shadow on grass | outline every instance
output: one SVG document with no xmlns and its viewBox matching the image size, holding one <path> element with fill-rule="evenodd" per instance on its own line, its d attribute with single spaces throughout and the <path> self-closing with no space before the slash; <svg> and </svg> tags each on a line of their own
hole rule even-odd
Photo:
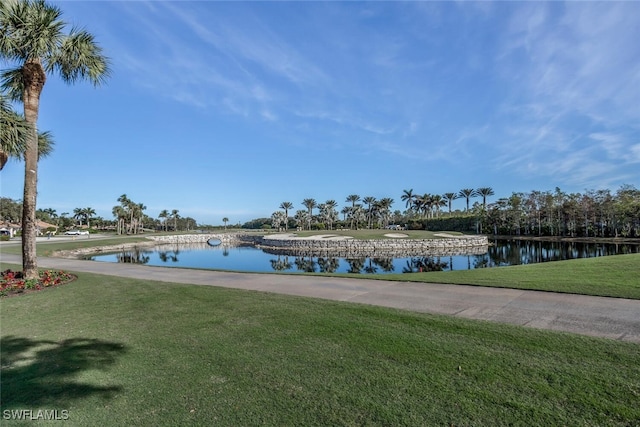
<svg viewBox="0 0 640 427">
<path fill-rule="evenodd" d="M 111 398 L 113 394 L 122 390 L 120 386 L 102 386 L 78 381 L 75 377 L 89 370 L 103 370 L 116 362 L 116 357 L 127 350 L 123 344 L 86 338 L 73 338 L 58 342 L 9 336 L 0 340 L 1 381 L 0 404 L 3 409 L 33 407 L 45 405 L 61 405 L 68 404 L 70 400 L 97 395 L 105 399 Z"/>
</svg>

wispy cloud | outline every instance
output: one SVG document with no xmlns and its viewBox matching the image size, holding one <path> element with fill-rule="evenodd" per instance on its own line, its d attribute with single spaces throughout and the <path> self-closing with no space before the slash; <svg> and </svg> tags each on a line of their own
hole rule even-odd
<svg viewBox="0 0 640 427">
<path fill-rule="evenodd" d="M 598 3 L 526 3 L 514 11 L 510 25 L 496 63 L 498 72 L 511 88 L 511 95 L 501 109 L 501 118 L 511 118 L 511 124 L 504 134 L 499 165 L 526 173 L 535 173 L 571 184 L 586 182 L 593 184 L 611 182 L 633 175 L 625 166 L 637 162 L 635 149 L 640 131 L 640 48 L 637 41 L 640 37 L 640 27 L 637 20 L 638 5 L 630 2 Z M 625 128 L 620 130 L 621 123 L 626 123 Z M 637 124 L 629 129 L 629 122 Z"/>
</svg>

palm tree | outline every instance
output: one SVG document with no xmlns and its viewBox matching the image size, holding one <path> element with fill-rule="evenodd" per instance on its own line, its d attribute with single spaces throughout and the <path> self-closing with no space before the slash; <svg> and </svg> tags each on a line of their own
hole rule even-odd
<svg viewBox="0 0 640 427">
<path fill-rule="evenodd" d="M 351 202 L 351 208 L 350 212 L 351 212 L 350 218 L 351 216 L 351 221 L 350 228 L 353 229 L 353 224 L 354 216 L 353 214 L 355 210 L 356 204 L 356 202 L 360 201 L 360 196 L 356 194 L 354 194 L 347 196 L 346 201 L 347 202 Z"/>
<path fill-rule="evenodd" d="M 458 194 L 449 192 L 442 195 L 442 196 L 447 203 L 448 205 L 448 211 L 449 215 L 451 214 L 452 206 L 452 201 L 458 198 Z"/>
<path fill-rule="evenodd" d="M 383 198 L 377 202 L 377 207 L 380 218 L 382 222 L 382 226 L 385 227 L 389 225 L 389 219 L 391 215 L 391 207 L 394 202 L 393 198 Z"/>
<path fill-rule="evenodd" d="M 411 209 L 413 207 L 413 203 L 414 199 L 418 196 L 413 194 L 413 189 L 408 189 L 410 190 L 403 190 L 403 195 L 401 196 L 401 200 L 405 202 L 405 206 L 407 209 Z"/>
<path fill-rule="evenodd" d="M 175 209 L 171 211 L 171 217 L 173 218 L 174 224 L 174 232 L 177 231 L 177 221 L 180 216 L 178 213 L 179 211 Z"/>
<path fill-rule="evenodd" d="M 7 99 L 4 95 L 0 95 L 0 170 L 2 170 L 9 158 L 21 159 L 24 157 L 25 145 L 29 129 L 29 125 L 21 115 L 12 110 Z M 50 132 L 38 132 L 38 158 L 42 158 L 48 156 L 53 150 L 54 142 Z"/>
<path fill-rule="evenodd" d="M 317 207 L 317 203 L 314 198 L 303 199 L 302 205 L 306 207 L 308 210 L 308 228 L 310 231 L 311 227 L 311 223 L 313 216 L 313 212 L 312 214 L 313 208 Z"/>
<path fill-rule="evenodd" d="M 495 194 L 492 188 L 490 187 L 482 187 L 475 190 L 475 195 L 480 196 L 483 198 L 483 206 L 486 210 L 486 198 Z"/>
<path fill-rule="evenodd" d="M 441 195 L 432 195 L 431 199 L 432 205 L 432 207 L 435 212 L 435 216 L 439 218 L 440 212 L 440 208 L 444 206 L 446 206 L 446 202 Z"/>
<path fill-rule="evenodd" d="M 165 209 L 160 212 L 158 216 L 162 221 L 163 226 L 165 233 L 167 230 L 167 218 L 169 217 L 169 213 L 168 210 Z"/>
<path fill-rule="evenodd" d="M 285 230 L 288 230 L 288 219 L 289 219 L 288 215 L 288 211 L 291 209 L 293 209 L 293 204 L 290 202 L 282 202 L 279 207 L 279 208 L 284 210 L 285 212 Z"/>
<path fill-rule="evenodd" d="M 332 230 L 333 226 L 333 222 L 338 219 L 338 214 L 336 210 L 337 204 L 336 200 L 327 200 L 324 204 L 320 205 L 322 210 L 321 214 L 328 225 L 328 230 Z"/>
<path fill-rule="evenodd" d="M 79 221 L 79 226 L 81 227 L 83 223 L 84 215 L 82 208 L 75 208 L 74 210 L 74 214 L 73 218 Z"/>
<path fill-rule="evenodd" d="M 227 229 L 227 224 L 229 221 L 230 220 L 226 217 L 225 216 L 222 220 L 224 224 L 225 230 Z"/>
<path fill-rule="evenodd" d="M 465 188 L 467 189 L 462 189 L 457 195 L 461 198 L 465 198 L 466 200 L 466 210 L 468 213 L 469 207 L 469 202 L 470 198 L 475 196 L 475 190 L 473 189 Z"/>
<path fill-rule="evenodd" d="M 363 203 L 367 204 L 367 228 L 371 228 L 371 221 L 373 214 L 373 208 L 376 201 L 376 198 L 372 196 L 368 196 L 363 199 Z"/>
<path fill-rule="evenodd" d="M 96 86 L 103 82 L 109 73 L 108 60 L 89 32 L 74 27 L 69 34 L 62 33 L 67 24 L 61 20 L 62 11 L 57 7 L 48 4 L 43 0 L 18 0 L 0 3 L 0 57 L 7 62 L 14 62 L 16 67 L 2 72 L 2 88 L 9 96 L 12 101 L 23 101 L 25 119 L 29 126 L 24 150 L 25 168 L 22 225 L 22 243 L 23 273 L 26 279 L 34 279 L 38 277 L 36 250 L 37 223 L 35 219 L 37 188 L 38 145 L 37 125 L 39 110 L 39 101 L 48 73 L 57 73 L 65 83 L 73 83 L 81 79 L 88 79 Z"/>
</svg>

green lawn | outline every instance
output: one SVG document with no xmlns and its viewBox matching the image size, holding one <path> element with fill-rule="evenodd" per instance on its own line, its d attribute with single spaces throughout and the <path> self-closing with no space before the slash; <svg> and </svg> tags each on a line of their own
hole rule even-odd
<svg viewBox="0 0 640 427">
<path fill-rule="evenodd" d="M 367 240 L 387 239 L 388 237 L 384 234 L 405 234 L 410 239 L 438 239 L 445 238 L 440 234 L 444 234 L 460 236 L 464 234 L 457 232 L 437 232 L 421 230 L 408 230 L 400 231 L 381 229 L 363 229 L 359 230 L 349 230 L 305 231 L 289 231 L 299 237 L 305 237 L 321 235 L 329 235 L 348 236 L 356 239 Z"/>
<path fill-rule="evenodd" d="M 628 254 L 550 262 L 544 263 L 493 268 L 468 270 L 398 274 L 372 275 L 341 275 L 353 277 L 364 277 L 385 280 L 416 281 L 416 282 L 462 284 L 520 289 L 537 290 L 600 296 L 604 296 L 640 299 L 640 254 Z"/>
<path fill-rule="evenodd" d="M 78 281 L 51 290 L 0 300 L 2 379 L 2 410 L 33 409 L 68 410 L 68 426 L 254 426 L 325 426 L 329 425 L 454 426 L 632 426 L 640 424 L 640 345 L 616 341 L 360 305 L 221 288 L 154 282 L 80 273 Z M 45 424 L 28 421 L 22 425 Z"/>
</svg>

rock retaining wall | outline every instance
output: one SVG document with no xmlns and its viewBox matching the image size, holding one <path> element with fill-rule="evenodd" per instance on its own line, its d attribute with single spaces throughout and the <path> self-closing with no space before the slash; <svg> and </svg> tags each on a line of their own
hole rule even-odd
<svg viewBox="0 0 640 427">
<path fill-rule="evenodd" d="M 468 236 L 452 238 L 432 239 L 391 239 L 369 240 L 348 239 L 298 238 L 275 238 L 269 235 L 263 236 L 238 233 L 224 233 L 222 234 L 198 234 L 167 236 L 153 236 L 149 238 L 161 243 L 185 244 L 206 242 L 212 239 L 219 239 L 223 245 L 233 245 L 250 244 L 262 249 L 266 252 L 276 254 L 311 256 L 316 255 L 329 255 L 337 257 L 376 256 L 446 256 L 483 254 L 487 252 L 489 239 L 485 236 Z"/>
</svg>

